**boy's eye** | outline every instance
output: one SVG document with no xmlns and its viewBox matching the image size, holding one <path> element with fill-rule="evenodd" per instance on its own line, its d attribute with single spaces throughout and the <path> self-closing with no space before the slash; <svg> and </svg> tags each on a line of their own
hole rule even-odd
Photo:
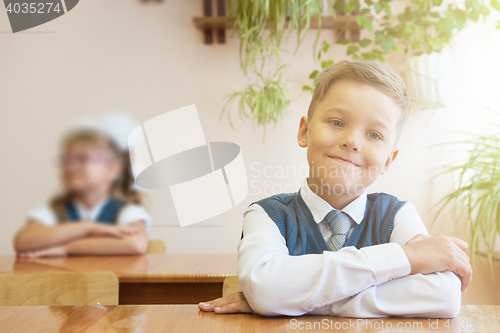
<svg viewBox="0 0 500 333">
<path fill-rule="evenodd" d="M 381 139 L 381 136 L 378 134 L 374 132 L 370 132 L 369 134 L 368 132 L 368 136 L 371 138 L 376 140 Z"/>
<path fill-rule="evenodd" d="M 341 121 L 337 120 L 334 120 L 331 122 L 334 126 L 339 127 L 343 127 L 343 123 Z"/>
</svg>

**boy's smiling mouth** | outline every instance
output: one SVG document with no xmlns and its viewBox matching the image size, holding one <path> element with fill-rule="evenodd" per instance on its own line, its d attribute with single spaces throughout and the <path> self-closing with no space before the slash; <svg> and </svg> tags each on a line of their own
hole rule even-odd
<svg viewBox="0 0 500 333">
<path fill-rule="evenodd" d="M 350 166 L 357 167 L 359 167 L 359 165 L 357 165 L 350 160 L 345 158 L 338 157 L 334 157 L 329 155 L 327 156 L 336 160 L 344 163 Z"/>
</svg>

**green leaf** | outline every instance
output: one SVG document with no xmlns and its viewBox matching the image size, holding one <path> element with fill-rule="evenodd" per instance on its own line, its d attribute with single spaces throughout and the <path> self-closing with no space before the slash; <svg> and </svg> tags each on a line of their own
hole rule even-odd
<svg viewBox="0 0 500 333">
<path fill-rule="evenodd" d="M 374 6 L 375 10 L 377 14 L 381 12 L 380 11 L 382 10 L 382 5 L 379 3 L 375 3 Z"/>
<path fill-rule="evenodd" d="M 366 38 L 365 38 L 361 40 L 359 44 L 360 44 L 361 47 L 365 47 L 369 45 L 370 45 L 371 41 L 370 39 Z"/>
<path fill-rule="evenodd" d="M 384 3 L 384 10 L 388 19 L 390 20 L 392 18 L 392 14 L 391 9 L 389 5 L 390 4 Z"/>
<path fill-rule="evenodd" d="M 337 42 L 339 44 L 346 45 L 350 43 L 350 40 L 346 39 L 342 39 Z"/>
<path fill-rule="evenodd" d="M 500 1 L 496 0 L 491 0 L 491 6 L 496 9 L 496 10 L 500 12 Z"/>
<path fill-rule="evenodd" d="M 357 7 L 353 4 L 351 3 L 347 5 L 344 8 L 344 13 L 348 13 L 354 11 L 356 8 Z"/>
<path fill-rule="evenodd" d="M 479 18 L 479 14 L 476 12 L 469 12 L 469 15 L 468 15 L 471 20 L 475 22 L 477 22 Z"/>
<path fill-rule="evenodd" d="M 498 30 L 500 30 L 500 21 L 497 21 L 496 28 Z"/>
<path fill-rule="evenodd" d="M 381 43 L 385 38 L 384 34 L 380 31 L 376 31 L 375 34 L 375 44 L 381 44 Z"/>
<path fill-rule="evenodd" d="M 322 47 L 322 51 L 325 53 L 329 50 L 330 46 L 330 44 L 326 44 Z"/>
<path fill-rule="evenodd" d="M 367 20 L 366 20 L 364 24 L 364 28 L 370 32 L 371 33 L 373 33 L 373 26 L 371 22 Z"/>
<path fill-rule="evenodd" d="M 360 48 L 354 45 L 352 45 L 348 47 L 347 51 L 347 55 L 350 55 L 356 53 L 359 49 Z"/>
<path fill-rule="evenodd" d="M 357 23 L 359 27 L 363 27 L 363 24 L 365 20 L 365 17 L 360 15 L 356 15 L 356 17 L 355 18 Z"/>
<path fill-rule="evenodd" d="M 387 36 L 380 44 L 385 53 L 387 53 L 391 50 L 394 45 L 394 40 L 393 36 Z"/>
<path fill-rule="evenodd" d="M 312 79 L 316 78 L 317 74 L 319 73 L 318 70 L 314 70 L 310 75 L 309 78 Z"/>
<path fill-rule="evenodd" d="M 367 60 L 374 60 L 374 56 L 372 52 L 365 52 L 367 53 L 362 53 L 361 56 L 362 57 Z"/>
<path fill-rule="evenodd" d="M 333 7 L 335 10 L 339 10 L 339 11 L 343 9 L 345 5 L 345 2 L 343 1 L 336 1 Z"/>
<path fill-rule="evenodd" d="M 332 64 L 333 66 L 333 60 L 327 60 L 329 61 L 324 61 L 321 63 L 321 67 L 324 69 L 325 69 L 331 66 Z"/>
<path fill-rule="evenodd" d="M 302 88 L 303 91 L 308 91 L 312 92 L 315 90 L 311 87 L 306 85 L 305 84 Z"/>
<path fill-rule="evenodd" d="M 368 8 L 363 8 L 360 12 L 361 15 L 364 15 L 370 12 L 370 9 Z"/>
<path fill-rule="evenodd" d="M 385 63 L 385 58 L 381 55 L 375 55 L 375 58 L 380 61 L 380 62 Z"/>
</svg>

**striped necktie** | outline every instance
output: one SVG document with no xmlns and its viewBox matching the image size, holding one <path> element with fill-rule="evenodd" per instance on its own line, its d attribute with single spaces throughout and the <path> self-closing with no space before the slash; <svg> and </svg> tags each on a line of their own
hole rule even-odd
<svg viewBox="0 0 500 333">
<path fill-rule="evenodd" d="M 331 251 L 336 251 L 344 246 L 347 238 L 347 234 L 351 227 L 351 220 L 350 216 L 343 212 L 338 210 L 334 209 L 327 214 L 324 219 L 326 221 L 333 233 L 327 241 L 327 245 Z"/>
</svg>

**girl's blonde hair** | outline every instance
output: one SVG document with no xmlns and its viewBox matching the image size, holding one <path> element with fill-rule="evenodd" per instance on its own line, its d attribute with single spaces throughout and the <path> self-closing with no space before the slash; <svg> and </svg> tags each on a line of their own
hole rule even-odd
<svg viewBox="0 0 500 333">
<path fill-rule="evenodd" d="M 377 61 L 349 61 L 345 60 L 335 63 L 318 75 L 317 80 L 317 85 L 314 91 L 311 103 L 308 110 L 308 118 L 311 119 L 318 103 L 322 101 L 330 87 L 335 83 L 341 80 L 352 80 L 370 85 L 384 93 L 395 101 L 401 112 L 397 126 L 396 143 L 402 131 L 403 126 L 411 111 L 412 107 L 412 99 L 408 90 L 403 80 L 397 72 L 387 65 Z"/>
<path fill-rule="evenodd" d="M 72 132 L 63 139 L 61 147 L 63 152 L 78 142 L 96 148 L 109 152 L 115 160 L 120 164 L 121 170 L 120 176 L 112 185 L 110 194 L 113 198 L 122 199 L 127 203 L 142 204 L 142 198 L 139 192 L 133 187 L 134 183 L 134 179 L 131 168 L 129 150 L 121 151 L 117 143 L 107 135 L 98 131 L 89 129 L 84 129 Z M 51 201 L 51 206 L 59 218 L 66 217 L 65 206 L 73 199 L 71 193 L 63 193 L 54 197 Z"/>
</svg>

